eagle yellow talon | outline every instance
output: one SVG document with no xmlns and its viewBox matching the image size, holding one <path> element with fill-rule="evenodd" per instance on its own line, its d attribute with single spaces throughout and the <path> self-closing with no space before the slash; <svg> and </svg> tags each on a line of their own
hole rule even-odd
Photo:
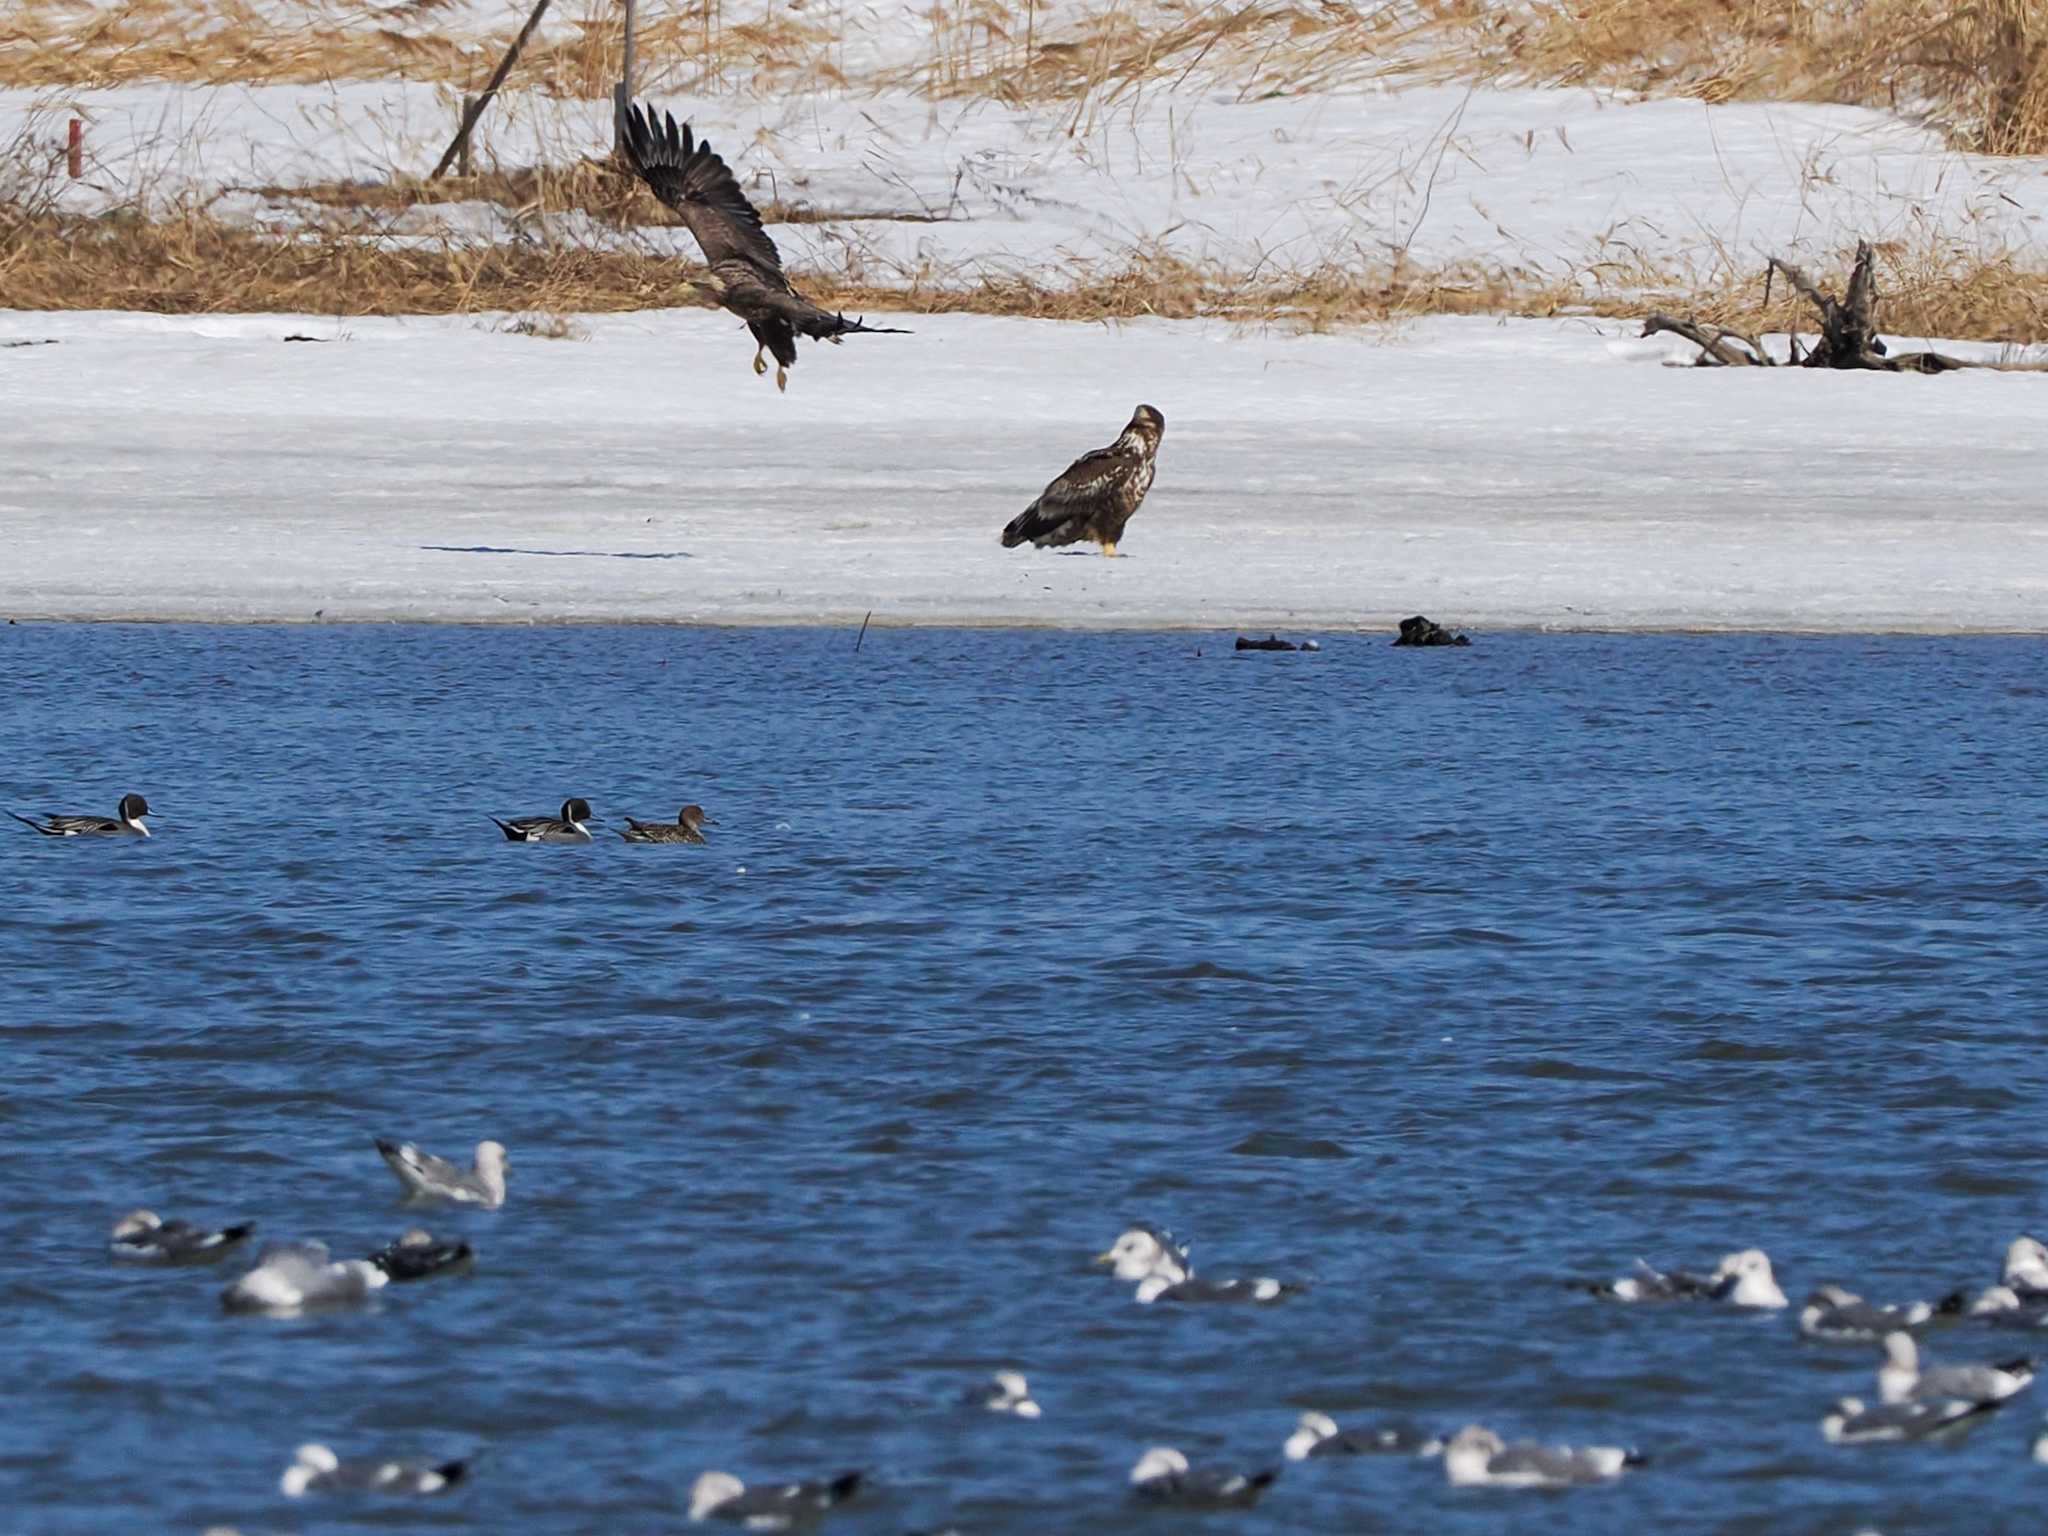
<svg viewBox="0 0 2048 1536">
<path fill-rule="evenodd" d="M 1102 554 L 1108 558 L 1117 558 L 1117 545 L 1113 540 L 1102 544 Z"/>
<path fill-rule="evenodd" d="M 786 369 L 778 365 L 776 372 L 776 385 L 779 392 L 785 392 L 787 379 Z"/>
<path fill-rule="evenodd" d="M 764 359 L 765 348 L 757 348 L 756 356 L 753 362 L 753 370 L 757 376 L 766 374 L 767 365 Z"/>
</svg>

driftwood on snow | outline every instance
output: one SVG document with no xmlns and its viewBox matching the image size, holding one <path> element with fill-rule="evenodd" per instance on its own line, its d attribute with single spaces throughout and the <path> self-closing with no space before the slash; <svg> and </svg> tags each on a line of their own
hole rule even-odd
<svg viewBox="0 0 2048 1536">
<path fill-rule="evenodd" d="M 1933 374 L 1968 368 L 2015 372 L 2048 372 L 2048 362 L 1976 361 L 1931 351 L 1889 354 L 1878 332 L 1875 315 L 1876 297 L 1873 249 L 1867 242 L 1859 242 L 1848 288 L 1840 301 L 1817 286 L 1801 269 L 1776 257 L 1769 258 L 1769 274 L 1781 274 L 1818 311 L 1822 335 L 1805 351 L 1797 333 L 1790 335 L 1788 366 Z M 1646 337 L 1662 333 L 1676 334 L 1701 348 L 1695 366 L 1780 366 L 1755 335 L 1690 319 L 1680 319 L 1658 312 L 1645 317 L 1640 335 Z"/>
</svg>

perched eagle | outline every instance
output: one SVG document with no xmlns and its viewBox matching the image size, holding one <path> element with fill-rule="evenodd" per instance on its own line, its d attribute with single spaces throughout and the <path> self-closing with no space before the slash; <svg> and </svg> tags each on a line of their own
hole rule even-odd
<svg viewBox="0 0 2048 1536">
<path fill-rule="evenodd" d="M 1125 525 L 1143 501 L 1154 479 L 1155 459 L 1163 433 L 1164 417 L 1155 407 L 1140 404 L 1115 443 L 1084 455 L 1048 486 L 1028 508 L 1009 523 L 1002 534 L 1003 547 L 1014 547 L 1027 541 L 1039 547 L 1065 545 L 1088 539 L 1100 543 L 1103 555 L 1114 557 Z"/>
<path fill-rule="evenodd" d="M 672 114 L 657 122 L 653 108 L 627 107 L 621 140 L 630 165 L 662 201 L 680 213 L 701 249 L 710 274 L 699 284 L 720 306 L 744 319 L 758 345 L 753 370 L 765 374 L 764 350 L 777 360 L 777 389 L 786 389 L 786 370 L 796 364 L 798 334 L 837 343 L 844 334 L 859 333 L 909 334 L 896 328 L 872 327 L 820 308 L 794 291 L 783 271 L 777 250 L 729 167 L 707 142 L 695 139 L 687 123 L 679 128 Z"/>
</svg>

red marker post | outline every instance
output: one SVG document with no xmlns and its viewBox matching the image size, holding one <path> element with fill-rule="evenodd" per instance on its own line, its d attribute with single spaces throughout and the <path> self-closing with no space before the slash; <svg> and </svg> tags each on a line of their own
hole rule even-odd
<svg viewBox="0 0 2048 1536">
<path fill-rule="evenodd" d="M 82 177 L 83 165 L 83 133 L 84 125 L 81 119 L 73 118 L 69 123 L 67 154 L 67 167 L 70 178 L 75 179 Z"/>
</svg>

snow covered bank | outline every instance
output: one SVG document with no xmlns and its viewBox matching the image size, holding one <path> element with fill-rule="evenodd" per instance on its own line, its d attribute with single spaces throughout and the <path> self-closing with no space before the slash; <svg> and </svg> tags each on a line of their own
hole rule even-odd
<svg viewBox="0 0 2048 1536">
<path fill-rule="evenodd" d="M 752 345 L 729 316 L 692 310 L 584 320 L 585 340 L 547 341 L 454 321 L 0 314 L 0 341 L 55 337 L 58 345 L 0 349 L 0 615 L 64 617 L 835 622 L 992 623 L 1213 628 L 1379 626 L 1417 610 L 1457 624 L 1622 628 L 2048 630 L 2048 514 L 2038 486 L 2048 377 L 1702 372 L 1657 366 L 1680 349 L 1589 322 L 1427 321 L 1391 337 L 1265 335 L 1206 323 L 1087 327 L 957 316 L 907 318 L 917 334 L 805 348 L 786 397 L 748 371 Z M 1157 485 L 1114 562 L 1089 553 L 1000 549 L 1000 526 L 1078 452 L 1107 441 L 1140 399 L 1161 407 L 1168 422 Z M 323 345 L 283 343 L 290 332 L 340 338 Z"/>
</svg>

